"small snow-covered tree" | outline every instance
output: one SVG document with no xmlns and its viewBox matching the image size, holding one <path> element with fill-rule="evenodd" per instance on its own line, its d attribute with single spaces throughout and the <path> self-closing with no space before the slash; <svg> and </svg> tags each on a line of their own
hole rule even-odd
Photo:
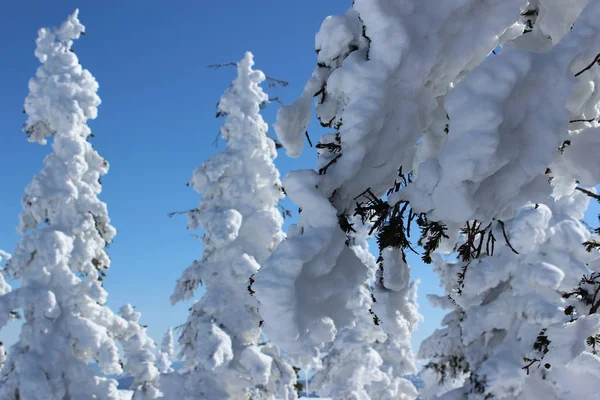
<svg viewBox="0 0 600 400">
<path fill-rule="evenodd" d="M 106 205 L 97 198 L 102 189 L 100 177 L 108 171 L 108 163 L 93 148 L 88 140 L 91 133 L 86 120 L 95 118 L 100 100 L 97 94 L 98 84 L 88 70 L 83 69 L 72 49 L 72 42 L 84 33 L 84 27 L 78 20 L 77 10 L 60 26 L 53 29 L 44 28 L 39 31 L 35 54 L 42 64 L 29 84 L 30 92 L 25 102 L 25 112 L 29 115 L 24 128 L 30 142 L 46 143 L 46 138 L 51 136 L 53 152 L 45 158 L 43 168 L 26 188 L 22 201 L 19 230 L 22 237 L 4 271 L 7 276 L 20 282 L 20 287 L 0 296 L 0 310 L 22 310 L 24 323 L 17 343 L 12 346 L 0 375 L 0 399 L 58 400 L 67 399 L 121 399 L 116 380 L 107 378 L 104 374 L 121 373 L 119 354 L 115 337 L 130 328 L 127 321 L 115 315 L 106 305 L 107 295 L 102 282 L 111 261 L 105 251 L 115 234 L 115 229 L 110 225 Z M 96 362 L 103 373 L 98 373 L 89 365 Z M 3 311 L 0 315 L 0 329 L 6 322 Z"/>
<path fill-rule="evenodd" d="M 268 127 L 259 114 L 260 107 L 268 101 L 268 97 L 259 86 L 266 76 L 253 68 L 253 54 L 247 53 L 237 65 L 238 76 L 218 102 L 218 114 L 226 119 L 221 131 L 228 148 L 196 168 L 190 183 L 197 192 L 202 194 L 202 201 L 198 208 L 187 213 L 189 229 L 203 228 L 204 256 L 184 271 L 171 298 L 174 303 L 191 298 L 200 285 L 206 286 L 206 292 L 190 309 L 190 317 L 180 329 L 180 357 L 185 363 L 182 374 L 173 374 L 168 378 L 173 392 L 167 392 L 169 396 L 185 399 L 209 398 L 213 399 L 246 398 L 295 398 L 293 369 L 274 357 L 273 348 L 259 346 L 261 318 L 259 314 L 259 304 L 253 296 L 252 277 L 284 237 L 281 228 L 283 219 L 276 207 L 283 194 L 278 172 L 273 163 L 276 154 L 275 143 L 266 136 Z"/>
<path fill-rule="evenodd" d="M 600 316 L 587 314 L 572 318 L 584 308 L 577 306 L 577 313 L 565 300 L 563 294 L 571 290 L 588 271 L 589 265 L 598 264 L 600 253 L 587 253 L 582 243 L 590 237 L 590 233 L 581 222 L 588 200 L 584 194 L 578 192 L 547 204 L 531 204 L 521 209 L 515 218 L 506 222 L 506 232 L 512 247 L 500 246 L 495 254 L 467 262 L 447 263 L 437 257 L 437 268 L 450 299 L 434 297 L 435 302 L 449 304 L 453 299 L 455 310 L 445 318 L 445 329 L 437 331 L 421 345 L 421 357 L 432 359 L 427 367 L 437 373 L 438 381 L 429 382 L 426 391 L 448 399 L 460 398 L 477 399 L 521 399 L 540 398 L 559 399 L 592 396 L 599 389 L 596 383 L 600 377 L 600 358 L 590 353 L 591 348 L 586 349 L 585 339 L 600 329 Z M 457 285 L 456 274 L 461 277 L 461 283 Z M 585 378 L 590 379 L 587 384 L 581 384 Z M 438 394 L 430 386 L 438 386 Z"/>
<path fill-rule="evenodd" d="M 120 308 L 120 314 L 129 324 L 121 343 L 126 361 L 124 365 L 124 372 L 134 378 L 130 389 L 134 390 L 133 400 L 151 400 L 162 397 L 162 393 L 158 390 L 158 383 L 160 372 L 156 365 L 156 358 L 154 354 L 155 344 L 146 333 L 145 328 L 140 325 L 139 321 L 141 314 L 135 310 L 133 306 L 128 304 Z"/>
<path fill-rule="evenodd" d="M 164 374 L 168 373 L 173 372 L 172 364 L 174 357 L 175 350 L 174 345 L 173 333 L 171 327 L 164 334 L 160 349 L 158 352 L 157 357 L 156 364 L 160 372 Z"/>
<path fill-rule="evenodd" d="M 0 298 L 5 295 L 11 291 L 10 285 L 6 282 L 4 274 L 5 274 L 4 268 L 0 268 Z M 7 356 L 6 350 L 3 342 L 0 342 L 0 371 L 1 371 Z M 9 319 L 14 316 L 11 314 L 11 310 L 0 308 L 0 315 L 0 319 Z M 5 260 L 10 260 L 10 255 L 4 251 L 0 250 L 0 264 Z M 0 326 L 5 326 L 6 322 L 0 320 Z M 0 301 L 0 307 L 2 306 L 2 301 Z"/>
</svg>

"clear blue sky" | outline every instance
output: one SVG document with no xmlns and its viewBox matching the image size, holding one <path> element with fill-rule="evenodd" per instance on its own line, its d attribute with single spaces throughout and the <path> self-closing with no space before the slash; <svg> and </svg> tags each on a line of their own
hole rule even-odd
<svg viewBox="0 0 600 400">
<path fill-rule="evenodd" d="M 97 119 L 91 122 L 95 147 L 111 163 L 110 172 L 103 178 L 104 188 L 101 199 L 107 202 L 110 216 L 119 234 L 109 251 L 113 264 L 105 281 L 109 294 L 109 305 L 115 309 L 126 303 L 135 304 L 154 339 L 159 340 L 166 328 L 185 322 L 188 304 L 172 307 L 168 300 L 177 278 L 192 261 L 201 257 L 201 243 L 187 231 L 185 217 L 167 218 L 167 212 L 195 208 L 200 197 L 185 185 L 194 168 L 218 150 L 212 145 L 221 123 L 215 117 L 215 104 L 234 76 L 234 69 L 206 69 L 206 65 L 239 60 L 247 49 L 254 53 L 257 66 L 267 74 L 291 82 L 286 89 L 264 89 L 288 103 L 299 95 L 315 64 L 314 35 L 327 15 L 343 12 L 351 5 L 351 0 L 313 0 L 291 1 L 272 0 L 178 1 L 138 0 L 116 1 L 4 1 L 0 15 L 0 44 L 4 55 L 0 60 L 0 132 L 2 139 L 0 163 L 0 248 L 11 252 L 19 238 L 15 231 L 23 188 L 41 168 L 44 157 L 51 148 L 28 143 L 20 129 L 25 119 L 22 110 L 29 78 L 34 75 L 38 62 L 33 54 L 38 27 L 60 24 L 76 8 L 80 8 L 80 19 L 86 26 L 87 34 L 75 43 L 74 48 L 85 68 L 89 69 L 99 82 L 102 101 Z M 414 257 L 413 276 L 422 280 L 419 296 L 421 312 L 425 317 L 412 342 L 416 345 L 439 325 L 443 312 L 429 307 L 424 294 L 439 292 L 437 277 Z M 289 159 L 282 151 L 276 162 L 283 175 L 290 169 L 315 167 L 316 154 L 309 149 L 300 159 Z M 0 333 L 0 341 L 12 343 L 18 335 L 18 324 L 13 324 Z M 265 113 L 265 119 L 272 124 L 277 105 L 273 103 Z M 319 128 L 312 126 L 313 140 L 317 140 Z"/>
</svg>

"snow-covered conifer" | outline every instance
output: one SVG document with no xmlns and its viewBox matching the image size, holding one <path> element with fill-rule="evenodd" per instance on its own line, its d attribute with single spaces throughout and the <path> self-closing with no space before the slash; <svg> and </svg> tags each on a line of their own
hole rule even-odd
<svg viewBox="0 0 600 400">
<path fill-rule="evenodd" d="M 421 345 L 420 357 L 431 359 L 427 367 L 437 373 L 438 381 L 427 382 L 427 392 L 435 392 L 430 386 L 437 386 L 438 394 L 444 399 L 467 398 L 475 400 L 491 397 L 501 399 L 520 399 L 541 398 L 560 399 L 592 396 L 599 388 L 597 383 L 600 376 L 600 358 L 591 354 L 592 348 L 586 348 L 586 338 L 600 331 L 600 316 L 584 314 L 575 319 L 574 315 L 584 310 L 580 306 L 576 311 L 569 307 L 562 294 L 570 292 L 584 274 L 590 274 L 589 265 L 598 264 L 600 253 L 587 253 L 582 243 L 590 237 L 590 233 L 580 221 L 588 202 L 586 194 L 577 193 L 546 204 L 531 204 L 522 208 L 514 219 L 506 222 L 506 230 L 511 246 L 498 246 L 494 254 L 466 262 L 448 263 L 437 257 L 436 268 L 456 309 L 444 319 L 445 328 L 437 331 Z M 433 297 L 437 303 L 450 305 L 451 300 L 441 297 Z M 461 275 L 461 282 L 457 284 L 456 275 Z M 583 385 L 582 378 L 592 379 Z"/>
<path fill-rule="evenodd" d="M 11 289 L 10 285 L 6 281 L 4 275 L 4 268 L 0 268 L 0 297 L 8 293 Z M 0 371 L 1 371 L 7 356 L 6 350 L 4 344 L 0 341 Z M 5 260 L 10 260 L 10 255 L 4 251 L 0 250 L 0 264 Z M 3 308 L 0 312 L 5 313 L 5 315 L 0 317 L 1 318 L 10 318 L 11 316 L 10 311 Z M 0 322 L 0 326 L 4 326 L 5 322 Z M 2 302 L 0 299 L 0 306 Z"/>
<path fill-rule="evenodd" d="M 161 373 L 166 373 L 173 372 L 172 363 L 173 362 L 175 349 L 174 350 L 173 332 L 170 327 L 164 334 L 160 349 L 158 352 L 157 357 L 156 363 L 157 367 Z"/>
<path fill-rule="evenodd" d="M 160 372 L 155 364 L 156 358 L 154 354 L 155 344 L 149 337 L 139 322 L 141 314 L 135 311 L 131 305 L 128 304 L 120 308 L 120 314 L 129 324 L 123 339 L 120 341 L 123 348 L 123 353 L 126 361 L 123 368 L 125 373 L 133 378 L 133 383 L 129 389 L 134 390 L 133 400 L 153 400 L 162 397 L 162 393 L 158 390 L 158 381 Z"/>
<path fill-rule="evenodd" d="M 219 101 L 218 111 L 226 120 L 220 132 L 228 148 L 196 168 L 190 183 L 202 197 L 200 207 L 187 213 L 189 229 L 203 228 L 204 257 L 186 269 L 178 281 L 171 299 L 175 302 L 191 298 L 200 285 L 206 285 L 206 293 L 191 307 L 189 318 L 182 327 L 179 339 L 181 359 L 185 362 L 182 374 L 171 374 L 168 384 L 180 399 L 219 398 L 294 398 L 293 377 L 286 373 L 272 375 L 275 359 L 269 355 L 270 350 L 263 351 L 259 345 L 261 318 L 259 314 L 259 302 L 253 297 L 252 277 L 284 237 L 281 228 L 283 219 L 276 206 L 283 195 L 278 171 L 272 162 L 276 155 L 275 143 L 266 136 L 268 127 L 258 112 L 268 98 L 259 85 L 265 78 L 264 73 L 253 69 L 253 55 L 247 52 L 243 59 L 237 64 L 238 76 Z"/>
<path fill-rule="evenodd" d="M 104 374 L 120 373 L 119 352 L 112 334 L 127 327 L 127 322 L 114 314 L 106 305 L 107 294 L 101 281 L 111 262 L 104 249 L 113 239 L 116 231 L 109 223 L 106 205 L 97 198 L 101 190 L 100 177 L 108 171 L 108 163 L 93 148 L 87 139 L 91 133 L 86 121 L 96 117 L 100 100 L 96 93 L 98 84 L 88 70 L 83 69 L 72 49 L 72 42 L 84 33 L 76 10 L 62 25 L 54 29 L 44 28 L 39 31 L 35 53 L 42 65 L 29 83 L 30 92 L 24 104 L 28 118 L 24 127 L 30 141 L 45 144 L 47 136 L 52 136 L 52 153 L 45 158 L 43 168 L 26 188 L 22 201 L 19 230 L 22 236 L 6 269 L 7 276 L 20 282 L 20 287 L 0 297 L 0 307 L 4 310 L 22 309 L 24 322 L 18 342 L 12 346 L 0 376 L 0 399 L 53 400 L 87 398 L 120 399 L 117 382 L 95 371 L 89 363 L 96 362 Z M 0 312 L 0 329 L 6 323 Z"/>
</svg>

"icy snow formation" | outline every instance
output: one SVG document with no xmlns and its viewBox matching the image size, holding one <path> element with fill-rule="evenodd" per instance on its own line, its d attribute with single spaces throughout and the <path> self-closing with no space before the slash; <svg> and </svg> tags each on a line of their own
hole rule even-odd
<svg viewBox="0 0 600 400">
<path fill-rule="evenodd" d="M 593 69 L 576 78 L 575 74 L 586 66 L 600 50 L 600 28 L 596 22 L 600 8 L 596 2 L 591 2 L 573 27 L 555 46 L 546 52 L 536 53 L 516 48 L 505 48 L 499 55 L 489 58 L 463 79 L 444 100 L 449 117 L 450 135 L 435 160 L 425 160 L 419 170 L 427 182 L 417 191 L 405 195 L 435 220 L 458 222 L 474 219 L 488 221 L 495 217 L 512 216 L 514 210 L 527 201 L 543 201 L 552 190 L 547 184 L 546 170 L 557 156 L 556 150 L 569 136 L 569 121 L 586 114 L 586 118 L 597 117 L 596 99 L 589 81 L 594 82 L 599 69 Z M 593 106 L 585 100 L 591 96 Z"/>
<path fill-rule="evenodd" d="M 430 369 L 440 375 L 438 380 L 426 381 L 426 392 L 436 392 L 443 399 L 467 398 L 473 400 L 486 398 L 511 399 L 551 398 L 556 399 L 576 398 L 574 394 L 598 389 L 596 382 L 600 376 L 600 358 L 587 352 L 584 340 L 600 330 L 600 315 L 584 315 L 572 323 L 565 310 L 568 304 L 560 293 L 571 291 L 583 275 L 589 273 L 588 265 L 592 265 L 600 259 L 600 254 L 587 252 L 581 243 L 590 238 L 590 233 L 580 221 L 589 200 L 586 195 L 577 192 L 572 195 L 547 204 L 529 204 L 519 210 L 515 218 L 506 223 L 507 233 L 517 254 L 507 246 L 499 246 L 496 253 L 471 262 L 465 267 L 465 263 L 448 263 L 437 257 L 436 268 L 446 292 L 455 302 L 445 297 L 431 296 L 433 303 L 453 309 L 444 320 L 445 328 L 437 331 L 421 345 L 419 356 L 431 360 Z M 456 294 L 456 274 L 467 270 L 461 295 Z M 447 393 L 434 386 L 445 380 L 449 385 Z M 534 351 L 533 346 L 538 341 L 542 346 Z M 585 376 L 591 380 L 586 384 L 582 383 Z M 529 369 L 523 368 L 534 360 Z M 549 341 L 544 346 L 544 337 Z"/>
<path fill-rule="evenodd" d="M 0 299 L 0 329 L 5 325 L 10 311 L 22 308 L 24 321 L 18 342 L 12 346 L 0 376 L 0 398 L 5 399 L 57 400 L 67 398 L 120 399 L 116 381 L 102 375 L 120 373 L 119 353 L 115 339 L 129 340 L 131 327 L 128 321 L 115 315 L 106 305 L 107 294 L 101 280 L 110 265 L 110 260 L 104 249 L 112 240 L 116 232 L 109 222 L 106 205 L 97 198 L 101 190 L 100 177 L 108 171 L 108 164 L 92 147 L 87 139 L 91 132 L 85 122 L 96 117 L 100 100 L 96 93 L 98 85 L 90 72 L 82 68 L 71 45 L 84 31 L 76 10 L 59 28 L 39 30 L 35 54 L 42 64 L 29 84 L 30 92 L 25 102 L 25 111 L 29 117 L 24 127 L 30 141 L 45 144 L 47 136 L 52 136 L 52 153 L 45 158 L 43 168 L 26 188 L 22 201 L 19 232 L 23 235 L 3 273 L 20 282 L 20 287 L 10 292 L 4 292 Z M 95 360 L 103 374 L 94 371 L 88 364 Z"/>
<path fill-rule="evenodd" d="M 274 348 L 259 345 L 261 320 L 258 301 L 253 297 L 252 278 L 282 239 L 282 217 L 276 207 L 283 195 L 278 171 L 273 164 L 276 153 L 274 142 L 265 135 L 268 128 L 259 113 L 260 106 L 269 99 L 259 86 L 265 79 L 263 72 L 252 69 L 254 63 L 252 54 L 247 53 L 237 65 L 238 76 L 219 101 L 218 110 L 227 118 L 220 132 L 228 148 L 202 164 L 195 170 L 190 183 L 197 192 L 202 194 L 202 200 L 198 208 L 187 213 L 189 229 L 203 228 L 204 256 L 185 270 L 178 281 L 172 297 L 173 302 L 190 299 L 201 284 L 207 287 L 206 293 L 190 309 L 190 315 L 181 330 L 179 341 L 181 348 L 180 356 L 185 363 L 182 375 L 178 372 L 164 378 L 164 390 L 170 398 L 193 399 L 204 396 L 214 399 L 246 398 L 296 398 L 294 387 L 295 377 L 293 369 L 279 358 Z"/>
</svg>

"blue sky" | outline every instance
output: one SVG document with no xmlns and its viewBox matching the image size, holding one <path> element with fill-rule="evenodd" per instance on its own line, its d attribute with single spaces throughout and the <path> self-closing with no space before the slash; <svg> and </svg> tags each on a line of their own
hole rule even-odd
<svg viewBox="0 0 600 400">
<path fill-rule="evenodd" d="M 314 35 L 326 15 L 343 12 L 351 4 L 350 0 L 319 0 L 285 1 L 275 0 L 179 1 L 137 0 L 102 2 L 96 1 L 6 1 L 0 14 L 0 42 L 4 55 L 0 60 L 0 133 L 2 137 L 0 164 L 0 248 L 11 252 L 19 238 L 15 231 L 23 188 L 41 168 L 44 157 L 52 149 L 27 142 L 20 129 L 25 119 L 22 109 L 29 79 L 39 65 L 33 54 L 38 27 L 60 24 L 75 8 L 80 8 L 80 18 L 87 28 L 87 34 L 75 43 L 74 48 L 83 66 L 91 71 L 100 84 L 101 105 L 98 119 L 89 123 L 96 136 L 92 143 L 111 164 L 109 174 L 103 178 L 104 188 L 101 199 L 107 203 L 112 222 L 119 232 L 109 251 L 113 263 L 105 283 L 109 293 L 109 306 L 116 309 L 127 302 L 136 305 L 152 336 L 158 340 L 169 326 L 177 326 L 186 320 L 188 303 L 172 307 L 168 300 L 177 278 L 192 261 L 201 257 L 201 243 L 187 231 L 185 217 L 168 218 L 166 213 L 194 208 L 200 197 L 185 185 L 194 168 L 220 149 L 212 146 L 221 122 L 215 119 L 215 104 L 234 77 L 234 69 L 207 69 L 208 64 L 237 61 L 247 49 L 254 53 L 257 66 L 268 75 L 289 81 L 290 87 L 264 90 L 288 103 L 299 95 L 315 64 Z M 412 339 L 415 346 L 439 325 L 443 312 L 430 307 L 425 298 L 426 293 L 439 293 L 438 278 L 413 256 L 413 277 L 420 279 L 420 309 L 425 319 Z M 283 174 L 294 168 L 313 168 L 317 155 L 309 149 L 300 159 L 289 159 L 282 151 L 276 162 Z M 18 326 L 13 324 L 0 333 L 0 341 L 11 343 L 17 338 Z M 265 112 L 265 119 L 272 124 L 277 105 L 273 104 Z M 319 128 L 311 126 L 313 140 L 317 140 Z"/>
</svg>

